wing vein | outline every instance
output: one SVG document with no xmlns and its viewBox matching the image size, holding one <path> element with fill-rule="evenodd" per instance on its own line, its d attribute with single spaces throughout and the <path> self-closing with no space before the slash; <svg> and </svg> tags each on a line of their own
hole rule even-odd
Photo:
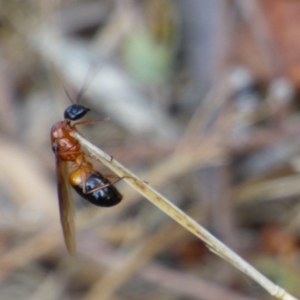
<svg viewBox="0 0 300 300">
<path fill-rule="evenodd" d="M 56 159 L 57 167 L 57 179 L 58 199 L 59 203 L 60 219 L 62 227 L 64 238 L 65 243 L 68 251 L 71 255 L 75 255 L 76 253 L 75 225 L 74 218 L 74 206 L 71 194 L 70 185 L 68 181 L 69 174 L 68 173 L 68 162 L 61 160 L 57 155 Z"/>
</svg>

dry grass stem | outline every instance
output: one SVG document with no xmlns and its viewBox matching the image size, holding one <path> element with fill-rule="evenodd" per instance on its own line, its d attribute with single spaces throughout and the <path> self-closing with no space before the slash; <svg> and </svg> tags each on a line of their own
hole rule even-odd
<svg viewBox="0 0 300 300">
<path fill-rule="evenodd" d="M 191 218 L 152 188 L 145 182 L 133 174 L 110 156 L 85 139 L 79 133 L 71 133 L 90 153 L 93 157 L 101 162 L 119 176 L 121 177 L 125 177 L 124 180 L 141 194 L 181 225 L 203 241 L 210 250 L 227 261 L 250 277 L 259 284 L 274 297 L 284 300 L 294 300 L 298 299 L 288 293 L 283 289 L 272 282 L 230 249 L 212 235 Z"/>
</svg>

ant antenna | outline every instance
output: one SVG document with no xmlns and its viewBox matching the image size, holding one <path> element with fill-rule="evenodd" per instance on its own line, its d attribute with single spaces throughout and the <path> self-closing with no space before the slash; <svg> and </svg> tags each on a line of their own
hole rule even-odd
<svg viewBox="0 0 300 300">
<path fill-rule="evenodd" d="M 91 70 L 92 69 L 88 70 L 87 74 L 86 74 L 84 82 L 76 98 L 76 99 L 75 103 L 72 98 L 66 88 L 65 86 L 64 89 L 64 90 L 66 94 L 68 99 L 69 99 L 72 104 L 77 105 L 82 98 L 84 93 L 87 91 L 95 77 L 96 73 L 95 71 L 94 74 L 93 79 L 89 80 L 91 74 Z"/>
<path fill-rule="evenodd" d="M 68 99 L 69 99 L 72 104 L 75 104 L 68 92 L 66 88 L 64 86 L 64 90 L 66 94 Z"/>
<path fill-rule="evenodd" d="M 82 87 L 79 92 L 76 98 L 76 103 L 77 105 L 82 98 L 84 94 L 88 89 L 92 83 L 94 79 L 97 72 L 92 72 L 94 73 L 92 78 L 90 81 L 91 74 L 92 69 L 89 69 L 87 73 L 83 84 Z"/>
</svg>

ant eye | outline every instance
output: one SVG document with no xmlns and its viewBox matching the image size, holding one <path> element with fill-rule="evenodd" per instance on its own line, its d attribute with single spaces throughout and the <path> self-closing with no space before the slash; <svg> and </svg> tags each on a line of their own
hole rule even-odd
<svg viewBox="0 0 300 300">
<path fill-rule="evenodd" d="M 81 118 L 87 114 L 90 110 L 90 109 L 85 107 L 81 105 L 74 105 L 76 104 L 70 106 L 65 110 L 64 114 L 64 118 L 72 120 L 72 121 L 77 120 Z"/>
</svg>

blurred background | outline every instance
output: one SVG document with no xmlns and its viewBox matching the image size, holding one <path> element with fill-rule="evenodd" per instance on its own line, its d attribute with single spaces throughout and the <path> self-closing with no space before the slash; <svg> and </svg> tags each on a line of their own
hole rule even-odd
<svg viewBox="0 0 300 300">
<path fill-rule="evenodd" d="M 300 201 L 300 110 L 299 100 L 300 78 L 300 3 L 296 1 L 268 0 L 172 0 L 46 0 L 40 1 L 0 0 L 0 284 L 0 299 L 52 300 L 56 299 L 111 300 L 159 299 L 251 300 L 272 298 L 262 288 L 208 250 L 206 246 L 122 182 L 116 185 L 125 197 L 120 204 L 111 208 L 101 208 L 91 205 L 75 194 L 78 256 L 70 258 L 65 248 L 59 221 L 56 191 L 55 158 L 52 152 L 49 137 L 51 125 L 63 119 L 63 111 L 70 103 L 64 89 L 75 99 L 82 88 L 87 88 L 80 103 L 92 109 L 86 119 L 99 119 L 110 116 L 109 121 L 79 128 L 82 134 L 159 191 L 272 280 L 294 295 L 300 298 Z M 93 162 L 99 171 L 105 174 L 111 173 L 99 163 Z"/>
</svg>

